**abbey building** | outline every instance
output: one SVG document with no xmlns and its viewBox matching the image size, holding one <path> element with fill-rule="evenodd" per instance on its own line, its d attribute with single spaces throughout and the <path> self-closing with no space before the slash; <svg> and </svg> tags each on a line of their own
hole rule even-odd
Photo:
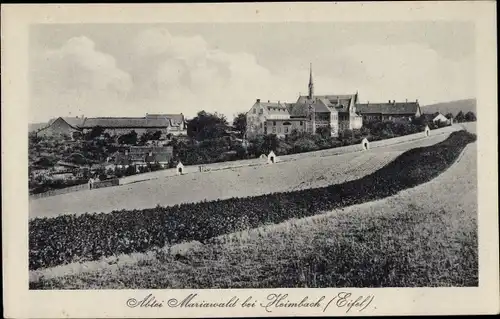
<svg viewBox="0 0 500 319">
<path fill-rule="evenodd" d="M 421 112 L 418 100 L 414 101 L 397 102 L 393 100 L 383 103 L 360 103 L 358 99 L 358 91 L 354 94 L 339 94 L 315 95 L 311 66 L 308 91 L 308 96 L 299 96 L 295 103 L 262 101 L 258 98 L 247 114 L 247 126 L 246 137 L 250 138 L 262 134 L 275 134 L 281 137 L 288 135 L 294 130 L 316 134 L 320 129 L 328 132 L 335 137 L 341 132 L 348 129 L 358 129 L 363 126 L 363 122 L 374 121 L 390 121 L 411 122 L 413 118 L 420 118 Z"/>
<path fill-rule="evenodd" d="M 308 96 L 299 96 L 295 103 L 277 102 L 264 102 L 258 99 L 247 113 L 247 138 L 262 134 L 275 134 L 279 136 L 284 136 L 291 133 L 295 129 L 300 132 L 308 132 L 314 134 L 318 132 L 320 128 L 324 128 L 333 136 L 338 136 L 338 132 L 348 129 L 357 129 L 362 127 L 362 117 L 357 111 L 356 106 L 358 102 L 358 93 L 352 94 L 340 94 L 318 95 L 314 95 L 314 86 L 312 72 L 312 67 L 310 71 Z"/>
</svg>

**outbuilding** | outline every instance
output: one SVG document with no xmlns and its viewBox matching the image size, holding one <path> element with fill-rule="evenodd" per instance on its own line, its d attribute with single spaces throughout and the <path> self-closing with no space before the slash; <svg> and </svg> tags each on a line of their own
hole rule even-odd
<svg viewBox="0 0 500 319">
<path fill-rule="evenodd" d="M 425 137 L 431 136 L 430 135 L 430 131 L 429 126 L 426 126 L 424 132 Z"/>
<path fill-rule="evenodd" d="M 273 164 L 277 162 L 278 160 L 278 159 L 274 152 L 272 150 L 267 157 L 267 160 L 268 164 Z"/>
<path fill-rule="evenodd" d="M 364 150 L 368 150 L 369 148 L 369 140 L 368 142 L 367 138 L 365 138 L 361 141 L 362 149 Z"/>
<path fill-rule="evenodd" d="M 176 171 L 177 175 L 182 175 L 184 172 L 184 165 L 180 162 L 179 162 L 176 167 Z"/>
</svg>

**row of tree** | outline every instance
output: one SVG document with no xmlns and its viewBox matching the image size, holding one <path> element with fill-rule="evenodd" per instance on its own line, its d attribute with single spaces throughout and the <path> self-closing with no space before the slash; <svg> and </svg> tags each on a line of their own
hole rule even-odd
<svg viewBox="0 0 500 319">
<path fill-rule="evenodd" d="M 445 116 L 449 119 L 453 118 L 455 122 L 461 123 L 462 122 L 473 122 L 477 120 L 476 115 L 474 112 L 470 111 L 464 114 L 462 111 L 459 111 L 455 117 L 450 113 L 449 113 Z"/>
</svg>

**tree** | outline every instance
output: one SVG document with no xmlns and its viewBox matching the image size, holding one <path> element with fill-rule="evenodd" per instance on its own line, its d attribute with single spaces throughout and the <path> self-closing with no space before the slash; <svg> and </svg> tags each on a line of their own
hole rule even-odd
<svg viewBox="0 0 500 319">
<path fill-rule="evenodd" d="M 313 140 L 306 137 L 302 137 L 297 140 L 293 143 L 293 149 L 295 153 L 307 152 L 312 151 L 318 150 L 319 148 Z"/>
<path fill-rule="evenodd" d="M 243 137 L 246 131 L 246 125 L 247 127 L 246 118 L 246 114 L 244 113 L 240 113 L 234 118 L 233 123 L 233 127 L 240 133 L 240 137 Z"/>
<path fill-rule="evenodd" d="M 271 151 L 276 151 L 277 148 L 279 143 L 277 136 L 278 135 L 272 134 L 268 134 L 270 135 L 265 135 L 264 138 L 262 149 L 262 151 L 266 154 L 267 154 Z"/>
<path fill-rule="evenodd" d="M 331 136 L 331 128 L 328 126 L 321 126 L 316 129 L 316 133 L 322 137 L 325 138 L 327 138 Z"/>
<path fill-rule="evenodd" d="M 29 132 L 29 143 L 32 144 L 36 144 L 38 143 L 43 139 L 37 135 L 36 132 Z"/>
<path fill-rule="evenodd" d="M 447 113 L 445 116 L 446 118 L 451 120 L 452 118 L 453 120 L 453 114 L 451 113 Z"/>
<path fill-rule="evenodd" d="M 118 142 L 121 144 L 135 145 L 136 144 L 138 139 L 137 136 L 138 134 L 134 131 L 136 130 L 132 130 L 132 131 L 126 134 L 122 135 L 118 138 Z"/>
<path fill-rule="evenodd" d="M 461 111 L 456 115 L 455 120 L 455 121 L 459 123 L 465 121 L 465 117 L 462 111 Z"/>
<path fill-rule="evenodd" d="M 354 133 L 353 131 L 349 129 L 345 129 L 345 130 L 339 132 L 339 139 L 343 141 L 345 140 L 346 141 L 352 140 L 354 137 Z"/>
<path fill-rule="evenodd" d="M 475 113 L 471 111 L 470 111 L 466 113 L 464 119 L 468 122 L 472 122 L 477 120 L 476 117 Z"/>
<path fill-rule="evenodd" d="M 216 113 L 212 114 L 204 111 L 199 111 L 197 116 L 188 122 L 187 127 L 187 132 L 188 136 L 195 139 L 200 141 L 202 140 L 216 138 L 224 136 L 228 124 L 225 116 Z"/>
<path fill-rule="evenodd" d="M 88 140 L 92 140 L 100 136 L 104 133 L 105 129 L 103 127 L 99 126 L 94 126 L 88 134 L 87 132 L 86 139 Z"/>
</svg>

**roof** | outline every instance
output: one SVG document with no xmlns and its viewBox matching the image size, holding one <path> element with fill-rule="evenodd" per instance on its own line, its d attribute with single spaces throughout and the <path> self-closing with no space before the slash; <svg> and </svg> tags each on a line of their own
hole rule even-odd
<svg viewBox="0 0 500 319">
<path fill-rule="evenodd" d="M 357 104 L 357 111 L 362 114 L 392 114 L 403 115 L 401 114 L 409 115 L 413 115 L 417 112 L 420 107 L 418 102 L 397 102 L 395 103 L 377 103 Z"/>
<path fill-rule="evenodd" d="M 308 119 L 305 117 L 291 117 L 293 118 L 281 119 L 267 119 L 266 121 L 270 122 L 271 121 L 280 121 L 284 122 L 289 121 L 303 121 Z"/>
<path fill-rule="evenodd" d="M 80 165 L 78 165 L 71 163 L 63 161 L 59 161 L 55 164 L 62 166 L 74 168 L 80 168 Z"/>
<path fill-rule="evenodd" d="M 84 128 L 92 128 L 98 126 L 106 128 L 166 128 L 170 126 L 170 121 L 166 118 L 152 118 L 148 119 L 144 117 L 141 118 L 137 117 L 98 117 L 94 118 L 87 118 L 81 127 Z"/>
<path fill-rule="evenodd" d="M 154 146 L 134 146 L 130 147 L 130 153 L 133 154 L 138 154 L 136 153 L 145 154 L 150 152 L 157 153 L 161 153 L 165 152 L 168 153 L 172 153 L 173 151 L 173 147 L 171 146 L 156 147 Z"/>
<path fill-rule="evenodd" d="M 178 126 L 186 121 L 185 120 L 183 113 L 180 114 L 146 114 L 146 119 L 169 119 L 170 121 L 171 126 Z"/>
<path fill-rule="evenodd" d="M 329 95 L 315 95 L 314 98 L 316 100 L 320 100 L 322 104 L 328 108 L 334 107 L 338 112 L 348 112 L 352 101 L 357 102 L 357 94 L 343 94 L 337 95 L 331 94 Z M 299 96 L 298 100 L 297 100 L 296 104 L 301 104 L 305 103 L 309 100 L 308 96 Z M 322 111 L 320 112 L 326 112 L 323 106 L 318 106 Z"/>
<path fill-rule="evenodd" d="M 339 110 L 333 106 L 328 99 L 320 97 L 316 97 L 313 101 L 308 100 L 304 100 L 304 102 L 298 102 L 294 104 L 290 104 L 289 108 L 290 110 L 290 114 L 295 117 L 306 117 L 309 108 L 311 107 L 315 113 L 329 113 L 334 112 Z M 299 97 L 299 101 L 301 100 Z"/>
<path fill-rule="evenodd" d="M 54 122 L 59 119 L 61 119 L 74 128 L 79 128 L 85 120 L 85 118 L 81 117 L 59 117 L 49 120 L 47 127 L 48 126 L 49 126 Z"/>
<path fill-rule="evenodd" d="M 265 108 L 269 115 L 287 115 L 288 113 L 288 109 L 286 103 L 274 102 L 259 102 L 259 105 L 264 108 Z"/>
</svg>

